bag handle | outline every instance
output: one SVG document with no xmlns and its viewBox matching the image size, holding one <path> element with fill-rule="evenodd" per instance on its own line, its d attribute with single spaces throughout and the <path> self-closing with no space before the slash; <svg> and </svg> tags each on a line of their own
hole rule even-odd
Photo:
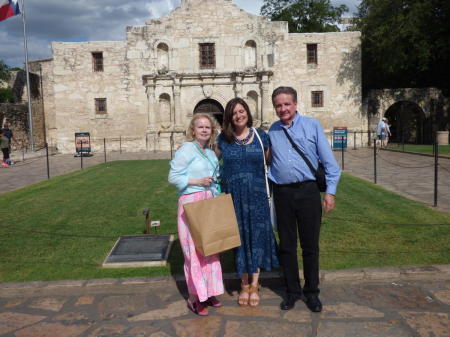
<svg viewBox="0 0 450 337">
<path fill-rule="evenodd" d="M 253 130 L 255 134 L 258 139 L 262 149 L 263 158 L 264 164 L 265 178 L 266 184 L 266 188 L 267 196 L 270 202 L 270 192 L 268 180 L 268 175 L 266 161 L 264 147 L 261 139 L 256 129 L 252 127 Z"/>
<path fill-rule="evenodd" d="M 290 142 L 292 146 L 299 154 L 303 159 L 315 177 L 317 175 L 317 171 L 313 166 L 309 160 L 306 156 L 295 143 L 291 137 L 288 132 L 285 128 L 281 127 L 281 128 Z"/>
</svg>

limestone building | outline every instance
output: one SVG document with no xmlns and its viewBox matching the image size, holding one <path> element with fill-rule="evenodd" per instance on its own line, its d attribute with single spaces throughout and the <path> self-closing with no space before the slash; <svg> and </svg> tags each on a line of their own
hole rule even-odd
<svg viewBox="0 0 450 337">
<path fill-rule="evenodd" d="M 327 132 L 335 126 L 345 126 L 353 130 L 367 130 L 367 119 L 361 112 L 360 32 L 289 34 L 287 22 L 272 22 L 265 18 L 247 13 L 228 0 L 182 0 L 181 5 L 166 16 L 148 21 L 142 26 L 127 27 L 126 42 L 98 42 L 52 43 L 53 59 L 41 62 L 47 138 L 49 143 L 65 153 L 74 153 L 74 132 L 90 132 L 94 151 L 102 149 L 104 137 L 108 140 L 120 138 L 122 147 L 129 151 L 148 150 L 169 150 L 171 140 L 176 144 L 183 141 L 185 130 L 191 117 L 198 112 L 212 113 L 220 123 L 226 102 L 237 95 L 248 101 L 257 125 L 267 129 L 276 118 L 271 102 L 272 90 L 281 85 L 293 86 L 299 92 L 299 111 L 319 119 Z M 109 143 L 108 150 L 117 148 L 118 143 Z"/>
</svg>

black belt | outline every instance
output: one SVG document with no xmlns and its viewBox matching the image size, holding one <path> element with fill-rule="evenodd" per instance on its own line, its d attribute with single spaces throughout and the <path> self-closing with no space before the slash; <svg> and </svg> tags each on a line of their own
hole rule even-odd
<svg viewBox="0 0 450 337">
<path fill-rule="evenodd" d="M 317 182 L 314 180 L 306 180 L 301 182 L 297 182 L 286 184 L 280 184 L 272 183 L 277 187 L 283 187 L 298 188 L 308 183 L 315 182 Z"/>
</svg>

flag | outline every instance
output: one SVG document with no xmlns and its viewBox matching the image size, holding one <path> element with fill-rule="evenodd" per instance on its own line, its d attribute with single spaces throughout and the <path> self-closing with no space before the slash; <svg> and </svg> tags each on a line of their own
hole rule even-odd
<svg viewBox="0 0 450 337">
<path fill-rule="evenodd" d="M 17 15 L 21 13 L 19 7 L 19 5 L 17 0 L 0 0 L 0 21 L 6 20 L 8 18 Z"/>
</svg>

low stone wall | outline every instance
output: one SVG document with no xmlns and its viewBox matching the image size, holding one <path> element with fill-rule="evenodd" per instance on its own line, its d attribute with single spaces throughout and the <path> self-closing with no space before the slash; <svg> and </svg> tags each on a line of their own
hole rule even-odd
<svg viewBox="0 0 450 337">
<path fill-rule="evenodd" d="M 5 120 L 10 124 L 10 129 L 14 132 L 14 137 L 12 145 L 13 149 L 29 148 L 29 142 L 28 103 L 17 104 L 3 103 L 0 106 L 0 124 Z M 35 147 L 38 148 L 44 147 L 45 143 L 45 123 L 42 105 L 40 101 L 36 101 L 32 103 L 33 121 L 33 132 Z"/>
</svg>

